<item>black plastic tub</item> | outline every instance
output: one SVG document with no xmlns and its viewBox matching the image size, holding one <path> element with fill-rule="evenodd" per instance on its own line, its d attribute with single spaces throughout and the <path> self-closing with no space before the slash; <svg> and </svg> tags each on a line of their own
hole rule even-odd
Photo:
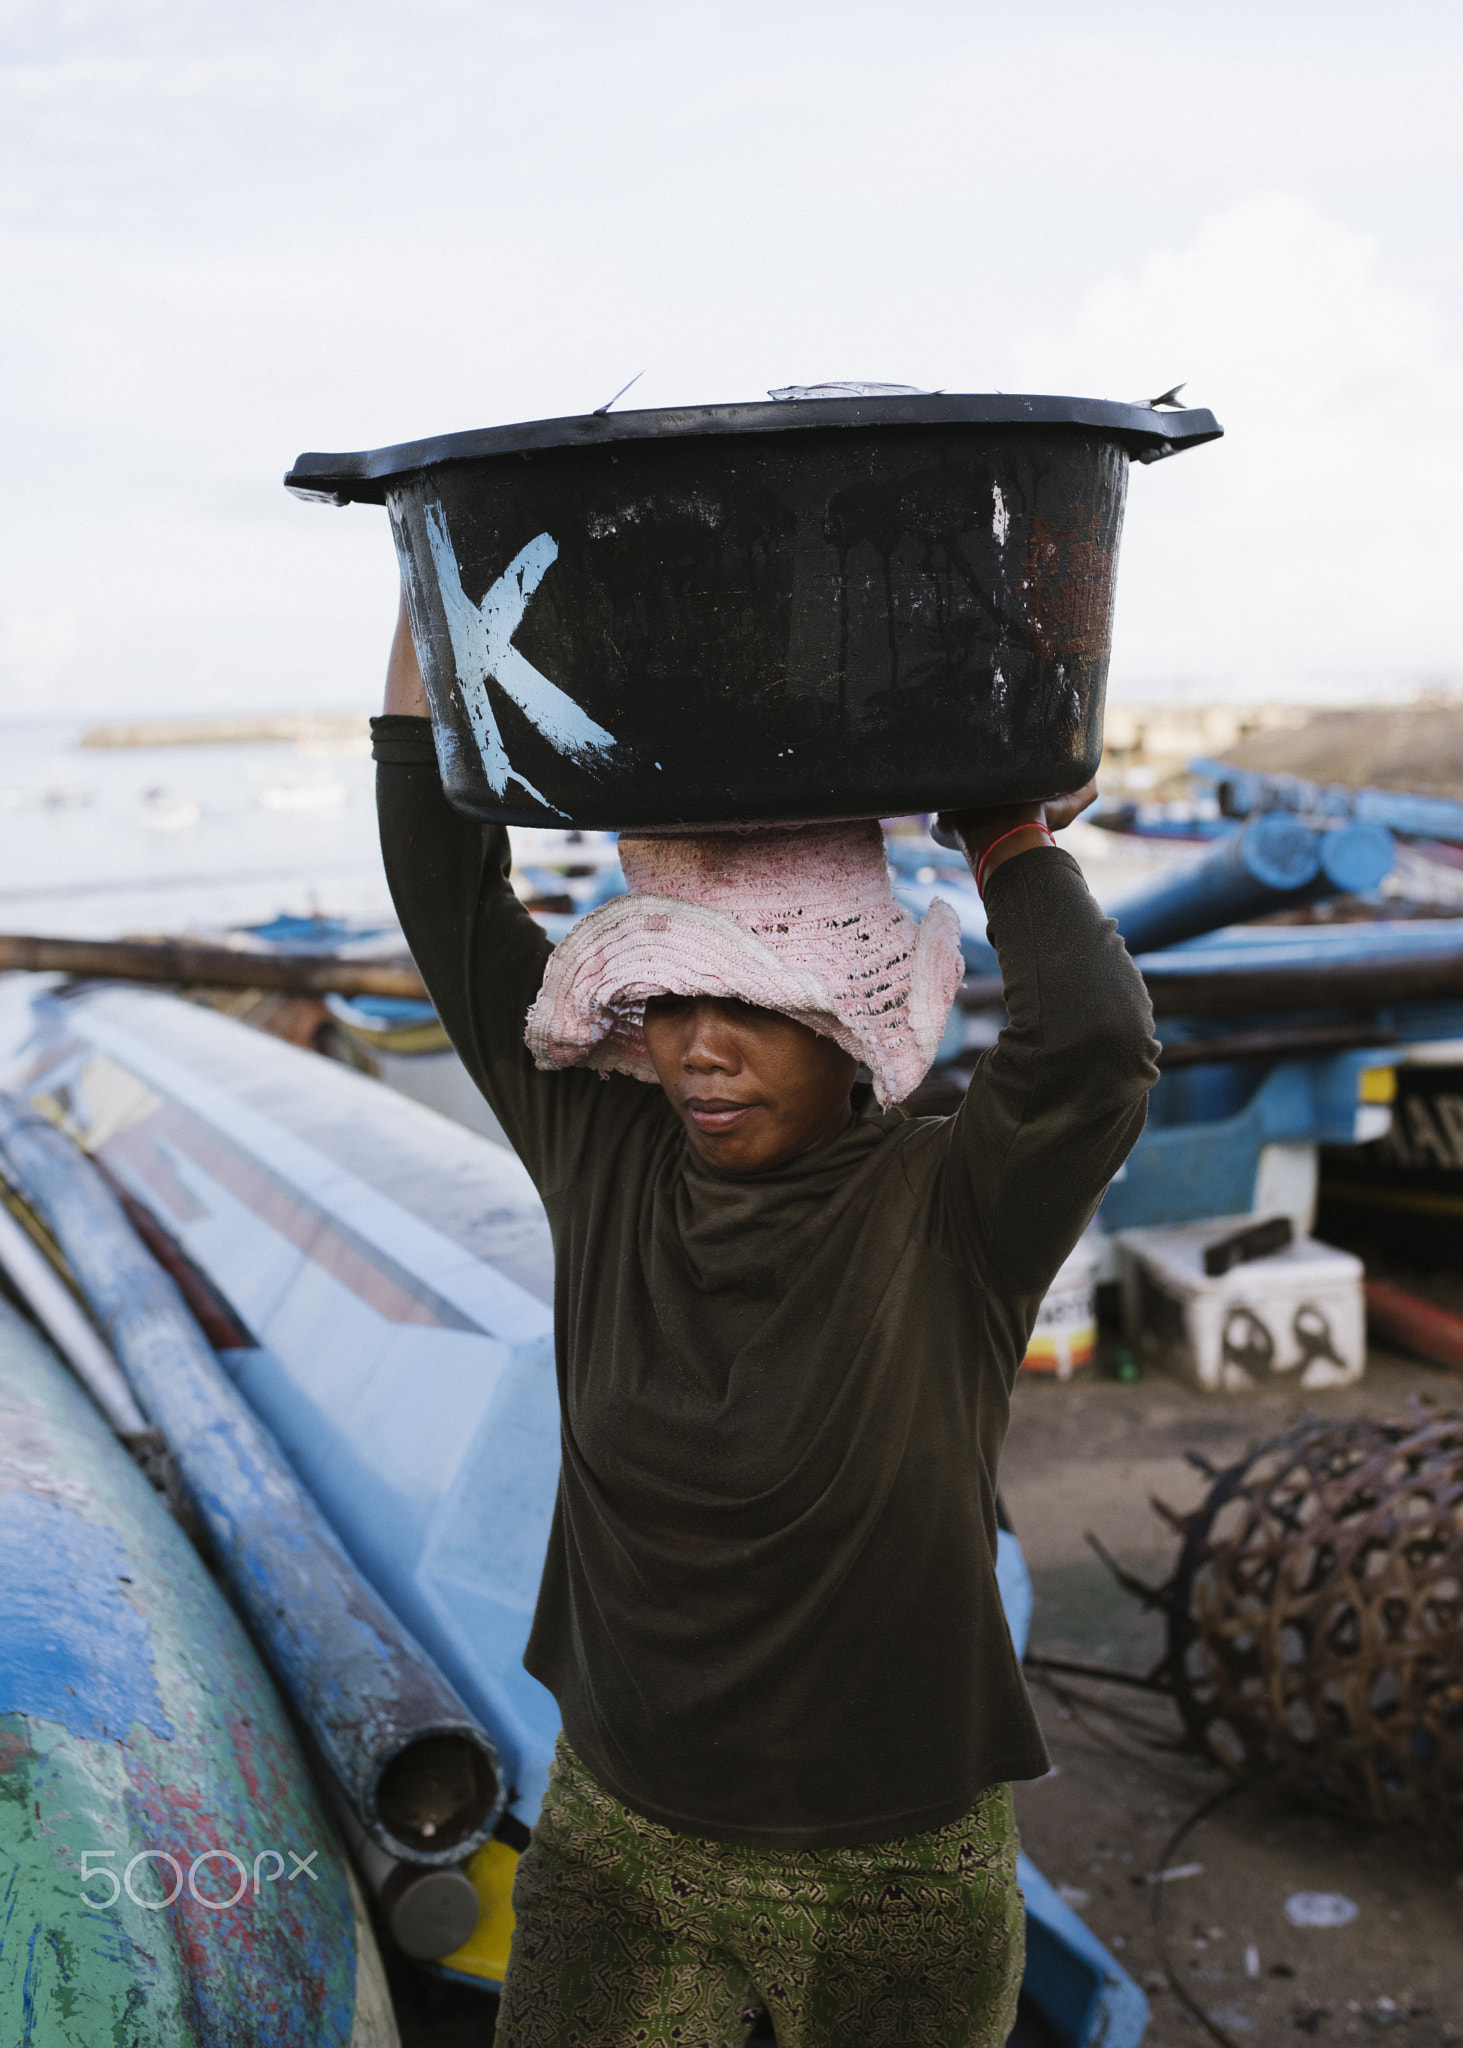
<svg viewBox="0 0 1463 2048">
<path fill-rule="evenodd" d="M 1130 460 L 1150 461 L 1219 435 L 1212 413 L 1059 398 L 926 395 L 695 408 L 533 422 L 354 455 L 301 455 L 285 482 L 301 497 L 388 506 L 449 796 L 468 813 L 524 824 L 645 829 L 876 815 L 1041 798 L 1078 788 L 1098 765 L 1117 560 Z"/>
</svg>

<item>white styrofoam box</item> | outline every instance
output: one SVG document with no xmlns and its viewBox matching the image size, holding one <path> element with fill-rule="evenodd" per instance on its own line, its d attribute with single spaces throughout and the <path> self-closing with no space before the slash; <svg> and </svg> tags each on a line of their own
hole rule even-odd
<svg viewBox="0 0 1463 2048">
<path fill-rule="evenodd" d="M 1256 1217 L 1287 1215 L 1297 1236 L 1307 1236 L 1315 1225 L 1319 1175 L 1319 1146 L 1307 1143 L 1273 1142 L 1261 1145 L 1251 1208 Z"/>
<path fill-rule="evenodd" d="M 1041 1304 L 1023 1362 L 1026 1370 L 1053 1374 L 1062 1381 L 1093 1361 L 1096 1351 L 1096 1284 L 1106 1240 L 1097 1225 L 1090 1225 L 1056 1275 Z"/>
<path fill-rule="evenodd" d="M 1308 1390 L 1359 1381 L 1365 1368 L 1365 1317 L 1361 1260 L 1308 1237 L 1297 1237 L 1285 1250 L 1238 1265 L 1214 1279 L 1204 1272 L 1203 1255 L 1208 1246 L 1257 1222 L 1254 1214 L 1170 1226 L 1132 1229 L 1117 1233 L 1129 1341 L 1145 1367 L 1173 1373 L 1209 1391 L 1245 1391 L 1279 1378 Z"/>
</svg>

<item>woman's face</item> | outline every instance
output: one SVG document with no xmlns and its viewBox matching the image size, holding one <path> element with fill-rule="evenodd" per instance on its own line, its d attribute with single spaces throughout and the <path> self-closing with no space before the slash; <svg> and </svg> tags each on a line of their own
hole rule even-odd
<svg viewBox="0 0 1463 2048">
<path fill-rule="evenodd" d="M 833 1042 L 790 1018 L 738 1001 L 707 997 L 661 996 L 647 1001 L 643 1029 L 652 1064 L 666 1095 L 683 1120 L 694 1149 L 709 1163 L 730 1172 L 749 1173 L 776 1167 L 835 1138 L 851 1119 L 850 1093 L 857 1070 L 856 1060 Z"/>
</svg>

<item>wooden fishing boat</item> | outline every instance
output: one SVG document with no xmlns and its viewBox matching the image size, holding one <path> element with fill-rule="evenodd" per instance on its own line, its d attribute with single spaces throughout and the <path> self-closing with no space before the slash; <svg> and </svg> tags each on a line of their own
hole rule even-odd
<svg viewBox="0 0 1463 2048">
<path fill-rule="evenodd" d="M 0 2037 L 34 2048 L 292 2048 L 395 2048 L 399 2038 L 374 1940 L 350 1866 L 277 1695 L 247 1635 L 182 1530 L 86 1395 L 37 1332 L 0 1297 L 0 1851 Z"/>
</svg>

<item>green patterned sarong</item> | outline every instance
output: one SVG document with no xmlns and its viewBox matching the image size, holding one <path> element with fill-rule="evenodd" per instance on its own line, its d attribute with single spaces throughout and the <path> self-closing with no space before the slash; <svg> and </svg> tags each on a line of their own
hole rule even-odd
<svg viewBox="0 0 1463 2048">
<path fill-rule="evenodd" d="M 1016 1880 L 1017 1835 L 1009 1785 L 990 1786 L 968 1815 L 935 1831 L 868 1845 L 809 1851 L 772 1850 L 681 1835 L 633 1812 L 601 1788 L 561 1738 L 541 1816 L 519 1866 L 513 1896 L 516 1925 L 496 2037 L 498 2048 L 734 2048 L 745 2041 L 753 2013 L 765 2004 L 783 2048 L 1002 2048 L 1013 2026 L 1023 1962 L 1023 1904 Z"/>
</svg>

